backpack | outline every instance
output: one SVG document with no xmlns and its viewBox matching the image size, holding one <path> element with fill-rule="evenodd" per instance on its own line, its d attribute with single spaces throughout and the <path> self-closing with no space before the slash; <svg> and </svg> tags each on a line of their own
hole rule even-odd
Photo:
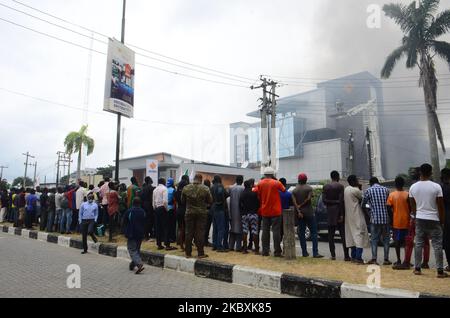
<svg viewBox="0 0 450 318">
<path fill-rule="evenodd" d="M 69 201 L 68 199 L 64 194 L 61 200 L 61 207 L 62 209 L 66 209 L 69 208 Z"/>
</svg>

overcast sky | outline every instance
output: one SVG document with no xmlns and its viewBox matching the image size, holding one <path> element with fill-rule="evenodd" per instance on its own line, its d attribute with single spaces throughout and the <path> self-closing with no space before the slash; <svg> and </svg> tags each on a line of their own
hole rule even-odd
<svg viewBox="0 0 450 318">
<path fill-rule="evenodd" d="M 371 29 L 366 26 L 368 5 L 373 3 L 381 5 L 392 1 L 364 0 L 317 0 L 311 1 L 275 0 L 127 0 L 126 42 L 152 51 L 195 64 L 252 79 L 242 79 L 245 83 L 199 73 L 140 56 L 136 57 L 137 62 L 206 79 L 247 86 L 254 84 L 260 74 L 303 78 L 299 84 L 279 88 L 280 97 L 315 88 L 315 82 L 306 78 L 329 79 L 367 70 L 378 77 L 386 56 L 400 44 L 402 33 L 392 21 L 382 17 L 380 28 Z M 62 150 L 65 136 L 82 125 L 82 111 L 18 95 L 14 92 L 82 109 L 85 98 L 89 51 L 33 32 L 0 20 L 0 35 L 2 42 L 0 53 L 0 119 L 1 139 L 0 164 L 9 166 L 3 176 L 10 180 L 23 174 L 24 152 L 28 151 L 37 158 L 39 180 L 55 181 L 56 152 Z M 135 119 L 124 119 L 125 135 L 124 157 L 130 157 L 164 151 L 189 158 L 219 163 L 229 163 L 229 122 L 251 120 L 244 115 L 256 109 L 261 92 L 242 87 L 228 86 L 184 77 L 137 65 L 135 81 Z M 96 142 L 94 153 L 85 160 L 87 168 L 113 164 L 115 154 L 116 116 L 102 111 L 103 106 L 106 56 L 93 52 L 90 76 L 88 133 Z M 19 0 L 31 6 L 111 37 L 120 38 L 122 0 Z M 91 46 L 89 39 L 0 6 L 0 18 L 87 47 Z M 386 101 L 423 100 L 420 89 L 398 87 L 418 84 L 413 77 L 386 83 L 384 93 Z M 444 63 L 438 62 L 438 74 L 443 76 L 438 98 L 445 100 L 440 108 L 450 112 L 449 69 Z M 3 4 L 75 30 L 89 36 L 90 32 L 62 22 L 8 0 L 0 0 Z M 406 70 L 402 60 L 392 77 L 417 76 L 418 70 Z M 107 46 L 94 40 L 94 50 L 106 53 Z M 441 0 L 441 9 L 450 8 L 450 0 Z M 106 41 L 104 37 L 95 34 L 95 40 Z"/>
</svg>

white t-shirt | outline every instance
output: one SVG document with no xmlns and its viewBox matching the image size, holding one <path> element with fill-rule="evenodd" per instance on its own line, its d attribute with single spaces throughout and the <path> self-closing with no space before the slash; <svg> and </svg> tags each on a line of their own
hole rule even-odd
<svg viewBox="0 0 450 318">
<path fill-rule="evenodd" d="M 443 197 L 442 189 L 440 185 L 434 182 L 430 181 L 419 181 L 411 186 L 409 193 L 409 197 L 414 198 L 416 202 L 416 218 L 428 220 L 439 221 L 439 216 L 437 204 L 437 197 Z"/>
<path fill-rule="evenodd" d="M 80 210 L 81 205 L 84 201 L 84 199 L 86 196 L 86 189 L 82 187 L 80 187 L 76 192 L 76 209 Z"/>
<path fill-rule="evenodd" d="M 55 208 L 57 209 L 61 209 L 61 203 L 63 195 L 62 193 L 56 193 L 55 196 Z"/>
</svg>

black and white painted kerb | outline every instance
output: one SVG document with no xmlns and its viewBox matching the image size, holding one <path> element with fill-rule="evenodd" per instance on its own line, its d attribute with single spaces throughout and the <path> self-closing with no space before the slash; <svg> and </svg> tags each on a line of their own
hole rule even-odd
<svg viewBox="0 0 450 318">
<path fill-rule="evenodd" d="M 260 289 L 269 290 L 279 293 L 300 297 L 313 298 L 440 298 L 448 296 L 434 295 L 403 290 L 378 288 L 372 289 L 366 286 L 350 284 L 338 281 L 304 277 L 285 273 L 264 270 L 243 266 L 220 263 L 208 260 L 188 258 L 172 255 L 168 255 L 147 251 L 142 251 L 142 259 L 146 264 L 164 269 L 180 271 L 202 277 Z M 82 240 L 54 234 L 27 230 L 13 227 L 3 226 L 1 232 L 28 238 L 56 244 L 60 246 L 82 249 Z M 108 244 L 88 242 L 89 252 L 121 259 L 131 260 L 126 247 L 113 244 Z"/>
</svg>

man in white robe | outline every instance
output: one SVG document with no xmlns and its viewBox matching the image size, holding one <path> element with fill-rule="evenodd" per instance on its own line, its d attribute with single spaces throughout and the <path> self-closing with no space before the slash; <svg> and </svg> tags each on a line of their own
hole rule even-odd
<svg viewBox="0 0 450 318">
<path fill-rule="evenodd" d="M 357 177 L 354 175 L 350 175 L 347 180 L 349 184 L 345 189 L 344 193 L 345 211 L 345 238 L 347 247 L 351 248 L 351 252 L 352 262 L 359 264 L 365 264 L 362 258 L 363 248 L 369 247 L 369 243 L 368 230 L 361 204 L 363 193 Z"/>
</svg>

